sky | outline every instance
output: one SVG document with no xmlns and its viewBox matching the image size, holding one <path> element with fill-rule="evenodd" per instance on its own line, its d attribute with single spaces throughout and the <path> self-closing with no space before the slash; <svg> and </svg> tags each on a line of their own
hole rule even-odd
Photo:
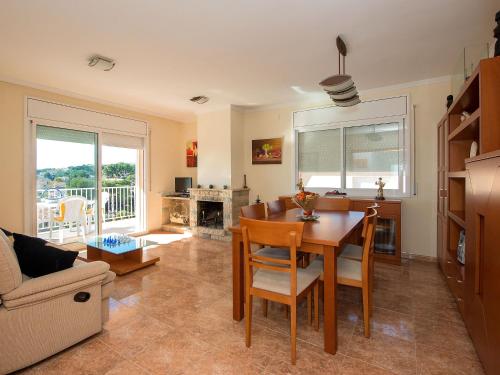
<svg viewBox="0 0 500 375">
<path fill-rule="evenodd" d="M 77 143 L 37 139 L 37 169 L 54 168 L 65 168 L 71 166 L 76 166 L 86 164 L 94 164 L 94 145 Z M 106 146 L 102 146 L 102 164 L 105 165 L 121 162 L 136 163 L 137 154 L 137 150 Z"/>
</svg>

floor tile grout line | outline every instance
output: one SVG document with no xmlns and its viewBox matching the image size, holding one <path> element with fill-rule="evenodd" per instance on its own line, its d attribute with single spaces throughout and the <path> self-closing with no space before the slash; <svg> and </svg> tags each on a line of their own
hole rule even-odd
<svg viewBox="0 0 500 375">
<path fill-rule="evenodd" d="M 135 365 L 146 372 L 148 374 L 152 374 L 149 370 L 143 367 L 134 361 L 130 359 L 129 359 L 124 355 L 116 350 L 113 346 L 111 346 L 102 340 L 98 337 L 96 338 L 105 346 L 110 350 L 126 361 L 133 363 Z"/>
</svg>

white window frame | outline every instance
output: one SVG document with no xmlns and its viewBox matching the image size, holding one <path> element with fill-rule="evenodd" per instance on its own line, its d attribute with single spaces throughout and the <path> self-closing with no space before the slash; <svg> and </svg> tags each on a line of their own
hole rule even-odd
<svg viewBox="0 0 500 375">
<path fill-rule="evenodd" d="M 131 119 L 108 113 L 98 112 L 93 110 L 45 100 L 34 97 L 26 96 L 25 103 L 24 120 L 25 124 L 24 139 L 24 177 L 25 181 L 24 198 L 24 232 L 31 235 L 36 235 L 36 157 L 37 153 L 36 140 L 36 126 L 41 125 L 89 132 L 97 134 L 97 196 L 101 196 L 102 186 L 102 168 L 101 157 L 103 133 L 112 133 L 143 138 L 143 149 L 138 160 L 142 186 L 141 199 L 137 199 L 137 213 L 141 215 L 141 221 L 139 231 L 130 235 L 138 235 L 147 233 L 148 219 L 147 194 L 149 190 L 149 139 L 150 133 L 148 123 L 139 120 Z M 64 108 L 54 107 L 56 113 L 45 116 L 30 116 L 28 109 L 28 103 L 29 99 L 66 107 L 67 113 Z M 130 129 L 133 131 L 120 131 L 115 129 L 122 119 L 124 124 L 131 124 Z M 102 233 L 102 223 L 101 210 L 98 205 L 98 218 L 99 232 Z M 145 127 L 143 134 L 136 132 L 134 128 L 141 124 Z M 96 123 L 102 124 L 102 127 L 91 125 L 94 119 Z M 52 117 L 58 120 L 50 119 Z"/>
<path fill-rule="evenodd" d="M 341 188 L 308 188 L 308 190 L 318 193 L 322 195 L 331 190 L 338 190 L 345 193 L 349 196 L 360 197 L 375 197 L 377 192 L 377 187 L 374 180 L 373 189 L 351 189 L 346 188 L 346 169 L 345 152 L 344 148 L 345 144 L 344 132 L 345 128 L 373 125 L 392 123 L 398 123 L 399 127 L 400 161 L 401 159 L 399 174 L 399 189 L 385 189 L 383 194 L 387 197 L 399 198 L 408 197 L 415 193 L 414 188 L 414 152 L 413 135 L 414 131 L 411 122 L 409 100 L 407 100 L 407 110 L 405 114 L 391 116 L 371 118 L 365 118 L 361 120 L 356 120 L 326 123 L 314 125 L 300 126 L 295 126 L 293 130 L 293 139 L 295 146 L 295 151 L 293 180 L 292 191 L 296 189 L 295 185 L 299 178 L 299 164 L 298 160 L 299 154 L 299 149 L 298 134 L 304 132 L 337 129 L 341 130 L 340 142 L 341 160 Z"/>
</svg>

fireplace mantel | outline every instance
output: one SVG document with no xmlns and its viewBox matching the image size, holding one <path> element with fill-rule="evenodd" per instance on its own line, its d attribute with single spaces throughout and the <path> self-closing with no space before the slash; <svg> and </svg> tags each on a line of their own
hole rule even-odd
<svg viewBox="0 0 500 375">
<path fill-rule="evenodd" d="M 245 188 L 227 189 L 194 188 L 189 189 L 191 202 L 190 207 L 190 226 L 193 234 L 197 236 L 219 240 L 224 240 L 228 241 L 232 238 L 228 228 L 239 223 L 240 208 L 249 204 L 249 189 Z M 223 203 L 223 229 L 210 228 L 198 226 L 198 201 L 210 201 Z"/>
</svg>

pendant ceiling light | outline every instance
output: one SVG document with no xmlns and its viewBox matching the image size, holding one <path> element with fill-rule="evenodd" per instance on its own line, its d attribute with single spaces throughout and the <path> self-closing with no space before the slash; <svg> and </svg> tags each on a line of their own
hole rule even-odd
<svg viewBox="0 0 500 375">
<path fill-rule="evenodd" d="M 339 35 L 336 40 L 337 49 L 338 49 L 339 70 L 337 75 L 330 76 L 319 83 L 322 88 L 328 93 L 330 97 L 337 106 L 349 107 L 360 103 L 360 99 L 358 93 L 351 76 L 345 74 L 345 57 L 347 53 L 346 45 Z M 343 70 L 341 75 L 341 73 L 341 56 L 342 54 Z"/>
</svg>

